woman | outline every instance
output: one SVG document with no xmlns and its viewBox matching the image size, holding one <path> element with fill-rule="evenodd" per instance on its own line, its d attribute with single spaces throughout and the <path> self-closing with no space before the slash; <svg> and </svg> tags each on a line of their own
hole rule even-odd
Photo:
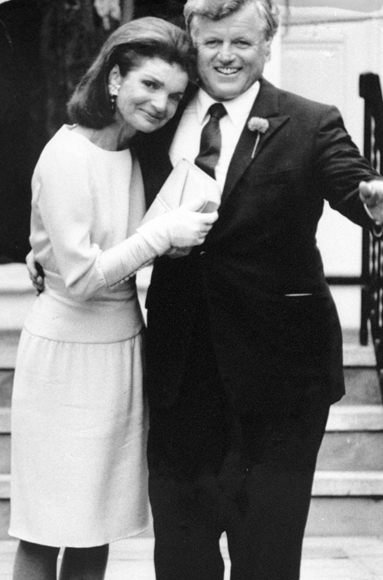
<svg viewBox="0 0 383 580">
<path fill-rule="evenodd" d="M 143 531 L 148 523 L 147 476 L 145 456 L 146 440 L 146 416 L 142 388 L 142 318 L 137 299 L 134 275 L 137 269 L 174 247 L 200 245 L 218 214 L 200 214 L 187 208 L 180 208 L 137 228 L 144 213 L 144 199 L 140 170 L 128 147 L 136 131 L 149 133 L 164 125 L 174 114 L 188 82 L 189 44 L 182 30 L 158 18 L 143 18 L 124 25 L 109 38 L 92 66 L 83 78 L 69 104 L 69 113 L 74 125 L 62 127 L 43 151 L 34 173 L 31 228 L 31 243 L 35 257 L 45 270 L 45 292 L 39 296 L 22 332 L 15 375 L 12 428 L 12 505 L 10 534 L 21 539 L 15 561 L 14 580 L 55 580 L 59 547 L 65 547 L 59 580 L 72 580 L 76 578 L 102 579 L 105 572 L 109 543 Z"/>
</svg>

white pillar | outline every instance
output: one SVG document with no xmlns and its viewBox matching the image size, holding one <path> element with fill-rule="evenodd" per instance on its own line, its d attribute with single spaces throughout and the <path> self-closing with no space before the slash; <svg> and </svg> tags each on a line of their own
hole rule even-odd
<svg viewBox="0 0 383 580">
<path fill-rule="evenodd" d="M 280 88 L 281 74 L 281 36 L 283 33 L 283 29 L 281 25 L 277 34 L 274 38 L 271 47 L 271 57 L 268 63 L 266 64 L 264 74 L 265 78 Z"/>
</svg>

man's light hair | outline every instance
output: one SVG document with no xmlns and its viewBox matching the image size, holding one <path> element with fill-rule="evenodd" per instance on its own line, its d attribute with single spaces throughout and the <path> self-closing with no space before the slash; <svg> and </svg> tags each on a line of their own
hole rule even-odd
<svg viewBox="0 0 383 580">
<path fill-rule="evenodd" d="M 263 28 L 266 40 L 273 38 L 277 31 L 279 23 L 279 10 L 272 0 L 187 0 L 184 9 L 184 15 L 187 28 L 191 32 L 191 25 L 194 18 L 199 18 L 204 17 L 213 20 L 219 20 L 236 12 L 248 4 L 254 4 L 258 11 L 261 20 L 263 24 Z"/>
</svg>

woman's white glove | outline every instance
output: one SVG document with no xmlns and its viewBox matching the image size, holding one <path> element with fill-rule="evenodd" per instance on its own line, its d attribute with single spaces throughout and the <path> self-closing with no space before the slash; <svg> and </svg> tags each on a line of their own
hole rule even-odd
<svg viewBox="0 0 383 580">
<path fill-rule="evenodd" d="M 138 228 L 137 232 L 116 246 L 100 253 L 99 264 L 108 286 L 113 286 L 120 283 L 134 275 L 139 269 L 151 263 L 155 257 L 166 254 L 174 247 L 183 248 L 178 255 L 187 255 L 187 248 L 202 244 L 207 234 L 218 217 L 218 213 L 214 212 L 203 214 L 196 211 L 201 207 L 201 203 L 197 200 L 184 205 L 161 216 L 154 218 Z"/>
<path fill-rule="evenodd" d="M 184 248 L 201 245 L 218 217 L 218 212 L 205 213 L 201 213 L 197 211 L 202 205 L 198 199 L 183 205 L 161 216 L 154 218 L 137 229 L 137 232 L 144 237 L 151 247 L 157 251 L 159 255 L 165 253 L 173 247 Z"/>
<path fill-rule="evenodd" d="M 218 212 L 213 212 L 204 214 L 197 211 L 201 206 L 201 202 L 196 200 L 153 219 L 138 228 L 136 233 L 117 245 L 104 251 L 100 251 L 97 259 L 97 263 L 105 279 L 107 286 L 112 287 L 128 279 L 136 273 L 139 269 L 152 262 L 156 256 L 160 256 L 175 248 L 183 248 L 178 255 L 188 255 L 186 249 L 203 243 L 207 234 L 218 217 Z M 31 280 L 38 294 L 44 290 L 44 273 L 41 267 L 35 261 L 34 255 L 32 251 L 27 255 L 27 266 Z"/>
</svg>

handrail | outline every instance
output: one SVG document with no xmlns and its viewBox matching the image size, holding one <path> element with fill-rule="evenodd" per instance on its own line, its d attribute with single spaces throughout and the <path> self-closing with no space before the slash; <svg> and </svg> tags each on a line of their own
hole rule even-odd
<svg viewBox="0 0 383 580">
<path fill-rule="evenodd" d="M 362 298 L 360 338 L 361 344 L 367 344 L 368 336 L 368 321 L 370 322 L 371 334 L 375 352 L 381 387 L 383 387 L 383 261 L 383 239 L 372 235 L 366 228 L 363 232 L 362 245 Z M 365 73 L 359 76 L 359 94 L 364 100 L 364 155 L 371 163 L 374 168 L 381 173 L 383 168 L 383 99 L 379 76 L 373 73 Z"/>
</svg>

